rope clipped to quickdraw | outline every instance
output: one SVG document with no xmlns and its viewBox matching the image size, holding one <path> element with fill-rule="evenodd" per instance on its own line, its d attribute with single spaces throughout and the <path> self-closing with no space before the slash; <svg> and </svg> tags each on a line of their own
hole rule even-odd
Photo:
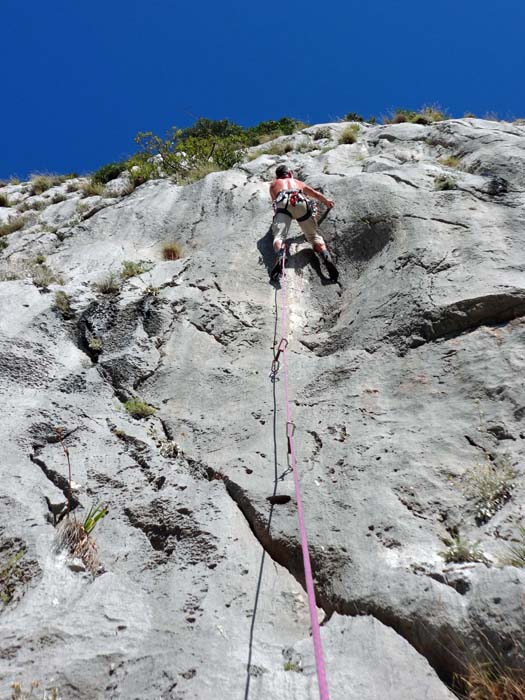
<svg viewBox="0 0 525 700">
<path fill-rule="evenodd" d="M 273 360 L 271 377 L 274 382 L 280 367 L 280 358 L 282 357 L 286 414 L 286 432 L 289 463 L 293 474 L 297 507 L 304 570 L 311 624 L 320 700 L 329 700 L 329 694 L 317 610 L 315 591 L 310 560 L 297 463 L 294 444 L 294 438 L 295 426 L 292 420 L 289 397 L 289 382 L 286 350 L 288 346 L 287 333 L 286 284 L 286 273 L 285 268 L 286 250 L 285 248 L 282 261 L 281 290 L 282 309 L 281 318 L 282 337 Z"/>
</svg>

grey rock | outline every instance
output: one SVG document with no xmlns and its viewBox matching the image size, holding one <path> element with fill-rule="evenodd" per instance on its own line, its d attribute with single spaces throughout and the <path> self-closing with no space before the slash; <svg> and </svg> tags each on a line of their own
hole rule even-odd
<svg viewBox="0 0 525 700">
<path fill-rule="evenodd" d="M 48 221 L 64 221 L 58 234 L 38 239 L 50 267 L 62 275 L 76 315 L 66 320 L 54 307 L 54 294 L 21 280 L 0 282 L 0 376 L 3 459 L 0 504 L 0 542 L 19 543 L 35 563 L 18 582 L 18 594 L 1 610 L 0 694 L 8 694 L 11 680 L 52 682 L 69 698 L 177 698 L 205 700 L 228 695 L 254 700 L 285 694 L 298 700 L 316 695 L 293 481 L 288 469 L 282 372 L 270 381 L 273 352 L 281 334 L 275 316 L 281 297 L 267 282 L 273 258 L 267 181 L 285 159 L 298 175 L 337 202 L 321 227 L 341 273 L 341 285 L 333 285 L 293 224 L 287 288 L 290 387 L 296 442 L 319 613 L 333 698 L 452 698 L 446 684 L 476 656 L 482 660 L 488 642 L 509 666 L 524 667 L 523 569 L 500 565 L 510 543 L 520 543 L 525 487 L 523 479 L 525 294 L 523 159 L 525 129 L 518 125 L 464 119 L 421 125 L 362 126 L 356 145 L 336 145 L 344 124 L 329 124 L 331 150 L 321 152 L 313 127 L 281 140 L 297 148 L 284 157 L 265 155 L 182 188 L 164 179 L 148 182 L 120 199 L 93 198 L 81 219 L 66 222 L 76 194 L 37 213 L 33 224 L 9 236 L 9 247 L 0 253 L 2 264 L 22 264 L 34 255 L 31 238 Z M 69 569 L 66 556 L 54 552 L 53 510 L 68 500 L 66 446 L 76 484 L 72 517 L 82 519 L 92 503 L 108 504 L 109 513 L 93 532 L 105 573 L 96 577 Z M 122 282 L 118 295 L 100 294 L 92 285 L 128 260 L 141 264 L 145 271 Z M 485 563 L 446 563 L 442 554 L 457 537 L 482 549 Z M 484 473 L 503 479 L 513 473 L 481 523 L 479 480 Z M 157 409 L 150 418 L 133 418 L 123 406 L 136 397 Z M 176 240 L 184 250 L 182 260 L 162 261 L 162 245 Z M 455 177 L 455 190 L 435 190 L 436 176 Z M 440 162 L 453 154 L 460 162 L 454 169 Z"/>
</svg>

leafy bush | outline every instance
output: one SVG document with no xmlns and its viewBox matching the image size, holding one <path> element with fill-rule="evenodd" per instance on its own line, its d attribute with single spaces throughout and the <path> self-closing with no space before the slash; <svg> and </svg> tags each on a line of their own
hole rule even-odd
<svg viewBox="0 0 525 700">
<path fill-rule="evenodd" d="M 149 416 L 155 414 L 157 409 L 138 398 L 133 399 L 129 400 L 124 404 L 125 408 L 130 415 L 136 418 L 141 418 Z"/>
<path fill-rule="evenodd" d="M 447 167 L 453 168 L 457 168 L 459 166 L 460 162 L 460 158 L 456 156 L 448 156 L 450 157 L 440 159 L 439 162 L 443 165 Z"/>
<path fill-rule="evenodd" d="M 164 260 L 176 260 L 182 258 L 182 247 L 177 242 L 173 241 L 163 245 L 162 256 Z"/>
<path fill-rule="evenodd" d="M 406 122 L 418 124 L 427 125 L 447 119 L 446 113 L 439 108 L 434 106 L 427 106 L 422 108 L 419 112 L 397 108 L 392 118 L 385 118 L 384 122 L 388 124 L 397 124 Z"/>
<path fill-rule="evenodd" d="M 354 122 L 359 122 L 363 123 L 365 121 L 363 117 L 357 113 L 351 112 L 349 113 L 348 113 L 343 117 L 343 121 Z"/>
<path fill-rule="evenodd" d="M 330 129 L 326 127 L 322 127 L 324 128 L 319 128 L 314 132 L 313 137 L 314 140 L 328 139 L 331 135 Z"/>
<path fill-rule="evenodd" d="M 456 189 L 456 182 L 453 178 L 443 175 L 434 177 L 434 189 L 439 191 L 443 191 L 452 190 Z"/>
<path fill-rule="evenodd" d="M 477 562 L 485 562 L 486 559 L 479 547 L 479 542 L 471 543 L 466 540 L 462 540 L 459 535 L 452 540 L 446 540 L 447 550 L 438 553 L 448 563 Z"/>
<path fill-rule="evenodd" d="M 338 140 L 339 144 L 351 144 L 356 143 L 360 128 L 357 124 L 352 124 L 344 129 L 341 133 Z"/>
<path fill-rule="evenodd" d="M 269 135 L 273 138 L 283 135 L 289 135 L 307 126 L 306 124 L 298 120 L 285 116 L 278 120 L 270 120 L 261 122 L 254 127 L 250 127 L 245 130 L 245 134 L 247 139 L 247 145 L 252 146 L 262 143 L 261 138 Z"/>
<path fill-rule="evenodd" d="M 61 314 L 65 319 L 69 319 L 74 315 L 72 310 L 69 296 L 63 291 L 59 290 L 55 294 L 54 306 Z"/>
<path fill-rule="evenodd" d="M 108 182 L 118 177 L 123 171 L 127 169 L 127 161 L 120 161 L 106 164 L 100 168 L 92 175 L 91 180 L 94 184 L 104 185 Z"/>
</svg>

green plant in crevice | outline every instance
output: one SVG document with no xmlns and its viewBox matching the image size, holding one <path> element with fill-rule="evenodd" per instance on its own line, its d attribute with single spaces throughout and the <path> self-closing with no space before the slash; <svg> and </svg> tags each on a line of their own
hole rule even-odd
<svg viewBox="0 0 525 700">
<path fill-rule="evenodd" d="M 60 290 L 55 293 L 54 306 L 61 314 L 64 319 L 68 319 L 72 318 L 74 314 L 71 306 L 70 299 L 66 292 Z"/>
<path fill-rule="evenodd" d="M 157 409 L 138 398 L 134 398 L 125 402 L 124 406 L 127 412 L 132 416 L 136 418 L 140 418 L 147 417 L 156 413 Z"/>
<path fill-rule="evenodd" d="M 107 507 L 100 504 L 96 506 L 92 505 L 84 521 L 83 526 L 84 530 L 89 536 L 95 528 L 99 521 L 107 515 L 109 511 Z"/>
<path fill-rule="evenodd" d="M 457 188 L 457 184 L 455 179 L 448 176 L 443 175 L 439 175 L 434 178 L 434 189 L 438 191 L 444 191 L 453 190 Z"/>
<path fill-rule="evenodd" d="M 500 556 L 499 560 L 501 565 L 513 566 L 519 568 L 525 568 L 525 527 L 519 527 L 519 536 L 516 542 L 506 545 L 506 551 Z"/>
<path fill-rule="evenodd" d="M 498 512 L 510 498 L 515 485 L 517 473 L 513 467 L 504 462 L 492 462 L 488 460 L 484 463 L 479 463 L 465 471 L 461 479 L 466 496 L 474 500 L 475 516 L 476 525 L 483 525 Z"/>
<path fill-rule="evenodd" d="M 487 562 L 486 558 L 481 550 L 478 542 L 472 543 L 467 540 L 461 539 L 458 534 L 455 538 L 443 540 L 446 546 L 447 544 L 447 549 L 437 553 L 448 563 L 480 562 L 485 563 Z"/>
<path fill-rule="evenodd" d="M 127 260 L 122 263 L 121 277 L 124 279 L 128 279 L 132 277 L 137 276 L 145 272 L 147 272 L 148 268 L 144 263 L 140 262 L 139 263 L 132 261 Z"/>
</svg>

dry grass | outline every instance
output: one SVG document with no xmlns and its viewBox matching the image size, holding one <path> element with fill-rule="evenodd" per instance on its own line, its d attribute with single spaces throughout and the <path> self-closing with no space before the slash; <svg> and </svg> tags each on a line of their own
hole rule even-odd
<svg viewBox="0 0 525 700">
<path fill-rule="evenodd" d="M 525 568 L 525 527 L 519 527 L 519 538 L 512 543 L 507 545 L 505 553 L 500 558 L 500 564 L 505 565 L 521 568 Z"/>
<path fill-rule="evenodd" d="M 7 196 L 8 195 L 2 194 L 0 194 L 0 207 L 10 207 L 11 205 Z"/>
<path fill-rule="evenodd" d="M 56 540 L 56 548 L 58 551 L 63 550 L 67 551 L 73 557 L 81 559 L 88 571 L 94 575 L 101 574 L 104 570 L 99 558 L 95 541 L 86 530 L 85 525 L 73 518 L 67 518 L 62 521 L 57 531 Z"/>
<path fill-rule="evenodd" d="M 100 196 L 104 196 L 105 185 L 92 181 L 91 179 L 90 181 L 83 183 L 80 188 L 81 192 L 84 197 Z"/>
<path fill-rule="evenodd" d="M 100 293 L 105 294 L 113 294 L 118 292 L 120 288 L 120 284 L 118 276 L 114 272 L 110 272 L 101 280 L 94 285 L 96 290 Z"/>
<path fill-rule="evenodd" d="M 64 175 L 48 174 L 39 174 L 37 175 L 33 175 L 31 181 L 31 187 L 30 191 L 32 195 L 36 195 L 41 194 L 52 187 L 62 184 L 69 177 Z"/>
<path fill-rule="evenodd" d="M 468 700 L 525 700 L 525 677 L 523 671 L 511 668 L 498 661 L 491 660 L 483 663 L 479 662 L 469 664 L 465 675 L 459 678 L 464 688 L 463 699 Z"/>
<path fill-rule="evenodd" d="M 339 144 L 352 144 L 356 142 L 359 134 L 360 129 L 359 125 L 354 123 L 344 129 L 341 133 L 338 140 Z"/>
<path fill-rule="evenodd" d="M 460 158 L 456 156 L 448 156 L 450 157 L 440 159 L 439 162 L 443 165 L 450 168 L 458 168 L 460 163 Z"/>
<path fill-rule="evenodd" d="M 182 248 L 177 242 L 173 241 L 174 242 L 164 243 L 162 250 L 162 256 L 164 260 L 176 260 L 181 258 L 183 253 Z"/>
<path fill-rule="evenodd" d="M 0 237 L 8 235 L 23 228 L 27 220 L 23 217 L 18 217 L 4 224 L 0 225 Z"/>
<path fill-rule="evenodd" d="M 21 683 L 17 682 L 13 682 L 11 685 L 11 700 L 60 700 L 58 690 L 58 688 L 46 688 L 44 689 L 40 688 L 40 682 L 36 681 L 32 681 L 27 691 L 24 690 Z"/>
</svg>

